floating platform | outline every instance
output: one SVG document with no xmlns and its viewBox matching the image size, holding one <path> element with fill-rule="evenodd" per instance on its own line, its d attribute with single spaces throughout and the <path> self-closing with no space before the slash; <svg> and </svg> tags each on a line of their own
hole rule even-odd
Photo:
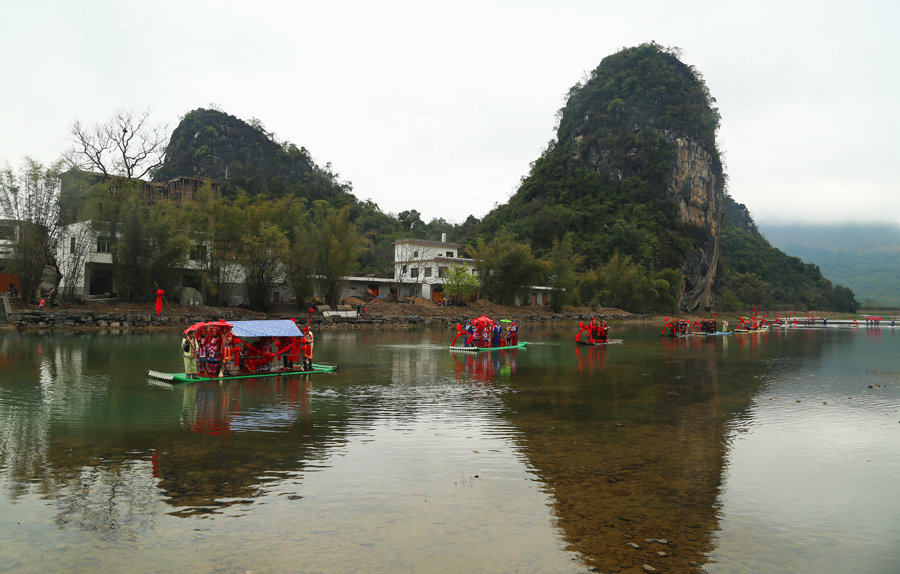
<svg viewBox="0 0 900 574">
<path fill-rule="evenodd" d="M 581 345 L 594 346 L 613 344 L 619 344 L 623 343 L 623 339 L 610 339 L 606 341 L 593 342 L 577 340 L 576 343 Z"/>
<path fill-rule="evenodd" d="M 191 383 L 203 381 L 218 381 L 280 376 L 289 376 L 310 374 L 337 371 L 339 366 L 333 365 L 315 364 L 314 362 L 312 371 L 291 370 L 287 371 L 271 371 L 251 373 L 221 377 L 204 377 L 200 376 L 189 379 L 185 373 L 168 373 L 152 370 L 148 370 L 146 374 L 150 377 L 155 379 L 172 383 Z"/>
<path fill-rule="evenodd" d="M 507 346 L 491 347 L 463 346 L 450 346 L 448 350 L 462 352 L 484 352 L 508 349 L 514 349 L 525 348 L 528 342 L 521 342 L 516 345 Z"/>
</svg>

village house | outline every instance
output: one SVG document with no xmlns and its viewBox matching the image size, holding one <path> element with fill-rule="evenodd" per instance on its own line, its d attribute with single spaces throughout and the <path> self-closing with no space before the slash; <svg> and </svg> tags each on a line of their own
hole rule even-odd
<svg viewBox="0 0 900 574">
<path fill-rule="evenodd" d="M 441 303 L 445 296 L 446 274 L 453 265 L 460 266 L 474 276 L 478 275 L 474 259 L 462 256 L 463 245 L 446 242 L 446 234 L 442 234 L 440 241 L 417 239 L 401 239 L 394 242 L 394 277 L 346 276 L 340 299 L 355 298 L 366 300 L 373 298 L 385 298 L 392 294 L 401 299 L 421 298 Z M 113 263 L 112 248 L 115 238 L 96 230 L 103 228 L 88 221 L 80 221 L 66 226 L 56 249 L 62 275 L 59 291 L 83 298 L 114 297 L 118 295 Z M 203 304 L 201 271 L 218 272 L 225 303 L 236 306 L 248 303 L 247 288 L 244 271 L 234 258 L 217 261 L 218 268 L 212 271 L 210 257 L 213 247 L 212 240 L 196 245 L 182 269 L 172 297 L 185 304 Z M 145 199 L 152 201 L 165 198 L 178 202 L 193 200 L 203 186 L 215 197 L 219 194 L 220 182 L 196 178 L 178 177 L 163 183 L 139 181 Z M 89 186 L 105 179 L 103 175 L 71 171 L 61 176 L 61 184 L 70 192 L 82 197 Z M 271 294 L 271 303 L 289 302 L 294 299 L 293 289 L 286 276 L 276 279 Z M 548 304 L 550 288 L 536 286 L 531 288 L 530 300 L 517 300 L 517 304 Z"/>
<path fill-rule="evenodd" d="M 474 259 L 461 257 L 462 245 L 446 242 L 446 234 L 442 234 L 441 242 L 416 239 L 401 239 L 394 242 L 394 280 L 400 297 L 419 298 L 441 301 L 444 297 L 445 275 L 452 265 L 462 266 L 470 274 L 477 275 Z"/>
</svg>

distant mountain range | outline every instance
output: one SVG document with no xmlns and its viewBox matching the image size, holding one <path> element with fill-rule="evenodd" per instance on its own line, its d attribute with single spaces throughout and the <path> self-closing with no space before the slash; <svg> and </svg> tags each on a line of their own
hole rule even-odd
<svg viewBox="0 0 900 574">
<path fill-rule="evenodd" d="M 852 289 L 863 306 L 883 306 L 900 307 L 900 225 L 884 224 L 778 225 L 758 223 L 759 230 L 772 244 L 785 252 L 819 266 L 823 274 L 833 281 Z"/>
</svg>

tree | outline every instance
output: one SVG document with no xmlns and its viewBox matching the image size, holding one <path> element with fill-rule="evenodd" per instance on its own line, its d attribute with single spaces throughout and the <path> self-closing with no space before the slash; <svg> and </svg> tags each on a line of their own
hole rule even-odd
<svg viewBox="0 0 900 574">
<path fill-rule="evenodd" d="M 92 226 L 99 237 L 107 237 L 111 243 L 112 266 L 116 280 L 116 293 L 126 301 L 145 301 L 150 299 L 160 287 L 171 293 L 178 281 L 180 272 L 186 265 L 192 245 L 188 232 L 186 212 L 167 199 L 148 204 L 142 197 L 143 182 L 118 178 L 95 185 L 92 190 Z M 112 194 L 110 186 L 116 191 Z"/>
<path fill-rule="evenodd" d="M 315 256 L 315 267 L 321 290 L 328 304 L 334 306 L 338 305 L 345 277 L 351 272 L 361 245 L 361 240 L 356 227 L 350 220 L 350 205 L 337 210 L 328 206 L 327 202 L 319 200 L 314 205 L 314 225 L 311 231 L 310 244 Z"/>
<path fill-rule="evenodd" d="M 312 222 L 308 215 L 304 215 L 292 229 L 289 236 L 290 246 L 290 255 L 286 260 L 287 275 L 292 285 L 296 303 L 298 309 L 305 309 L 307 300 L 313 298 L 315 285 L 316 254 L 313 244 L 315 234 Z"/>
<path fill-rule="evenodd" d="M 469 272 L 465 267 L 453 263 L 445 273 L 445 281 L 444 288 L 447 294 L 455 301 L 463 301 L 478 290 L 479 285 L 477 277 Z"/>
<path fill-rule="evenodd" d="M 70 130 L 75 144 L 65 155 L 65 159 L 71 166 L 87 171 L 95 171 L 107 176 L 118 176 L 141 179 L 163 164 L 168 138 L 165 126 L 151 126 L 149 122 L 150 110 L 136 113 L 130 110 L 120 109 L 115 115 L 104 122 L 87 126 L 77 119 Z"/>
<path fill-rule="evenodd" d="M 550 299 L 550 305 L 553 310 L 558 313 L 562 311 L 563 306 L 574 300 L 576 283 L 575 269 L 584 260 L 583 256 L 575 254 L 572 245 L 571 236 L 567 235 L 563 240 L 554 242 L 547 264 L 550 273 L 548 283 L 551 288 Z"/>
<path fill-rule="evenodd" d="M 273 285 L 278 275 L 280 263 L 287 251 L 289 243 L 285 233 L 274 224 L 268 221 L 261 221 L 258 226 L 254 226 L 251 232 L 243 237 L 240 250 L 242 263 L 245 269 L 248 296 L 251 308 L 259 310 L 267 310 Z"/>
<path fill-rule="evenodd" d="M 85 221 L 71 224 L 61 232 L 59 245 L 56 251 L 57 255 L 56 263 L 60 278 L 59 284 L 64 286 L 60 292 L 61 300 L 69 302 L 75 300 L 75 292 L 79 281 L 83 280 L 84 264 L 96 233 L 94 227 L 90 222 Z"/>
<path fill-rule="evenodd" d="M 530 246 L 515 241 L 515 236 L 504 228 L 488 243 L 479 237 L 473 256 L 484 296 L 493 302 L 504 305 L 513 305 L 518 295 L 524 296 L 529 287 L 542 279 L 544 270 L 544 265 L 533 257 Z"/>
<path fill-rule="evenodd" d="M 60 232 L 59 215 L 59 174 L 62 166 L 59 162 L 47 167 L 32 158 L 26 157 L 19 173 L 14 172 L 8 164 L 0 171 L 0 216 L 10 220 L 10 224 L 14 229 L 11 270 L 19 275 L 23 297 L 29 300 L 36 295 L 45 267 L 52 264 L 57 270 L 56 286 L 60 280 L 56 259 L 56 247 Z"/>
<path fill-rule="evenodd" d="M 417 230 L 424 231 L 425 225 L 421 218 L 421 214 L 416 210 L 407 210 L 398 214 L 397 219 L 402 226 L 402 228 L 408 232 Z"/>
</svg>

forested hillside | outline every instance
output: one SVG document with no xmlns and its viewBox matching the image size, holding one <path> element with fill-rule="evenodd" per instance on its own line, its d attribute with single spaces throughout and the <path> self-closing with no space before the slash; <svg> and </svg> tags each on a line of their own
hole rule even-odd
<svg viewBox="0 0 900 574">
<path fill-rule="evenodd" d="M 257 121 L 245 122 L 219 111 L 199 109 L 187 114 L 172 135 L 165 164 L 154 174 L 157 181 L 185 175 L 222 181 L 226 202 L 246 197 L 254 201 L 301 200 L 309 216 L 319 201 L 334 209 L 346 208 L 361 238 L 355 272 L 392 276 L 393 240 L 403 237 L 437 240 L 445 232 L 449 241 L 464 244 L 476 260 L 516 253 L 517 284 L 492 288 L 496 297 L 508 297 L 528 283 L 551 285 L 556 307 L 564 302 L 617 306 L 634 311 L 737 309 L 751 306 L 854 310 L 854 293 L 823 278 L 818 268 L 773 248 L 758 232 L 746 209 L 730 200 L 725 191 L 725 177 L 715 138 L 721 117 L 699 71 L 681 62 L 677 51 L 651 43 L 623 50 L 604 59 L 584 83 L 573 86 L 560 113 L 557 136 L 533 163 L 514 196 L 480 221 L 473 216 L 459 226 L 440 219 L 424 222 L 414 205 L 399 214 L 384 214 L 373 201 L 358 201 L 349 182 L 340 181 L 329 165 L 319 167 L 305 148 L 279 141 Z M 481 261 L 481 276 L 499 278 L 499 271 L 486 275 L 491 266 L 512 264 Z"/>
<path fill-rule="evenodd" d="M 723 279 L 719 308 L 737 310 L 749 302 L 767 309 L 779 308 L 824 310 L 829 309 L 852 312 L 858 308 L 858 303 L 852 290 L 825 279 L 817 265 L 805 262 L 798 257 L 788 255 L 771 245 L 760 233 L 745 205 L 734 202 L 729 196 L 727 201 L 721 241 L 723 262 Z"/>
<path fill-rule="evenodd" d="M 440 237 L 441 233 L 450 232 L 458 241 L 464 232 L 454 232 L 454 227 L 440 218 L 425 224 L 416 210 L 412 209 L 393 215 L 383 213 L 372 201 L 360 201 L 353 195 L 351 182 L 341 181 L 329 166 L 318 166 L 307 149 L 287 141 L 279 142 L 257 119 L 247 122 L 218 110 L 198 109 L 187 113 L 172 134 L 167 150 L 165 164 L 154 174 L 154 180 L 163 181 L 180 176 L 212 179 L 221 182 L 226 199 L 233 199 L 242 194 L 255 198 L 277 199 L 282 198 L 304 199 L 310 211 L 316 201 L 324 201 L 332 208 L 349 207 L 351 217 L 363 239 L 354 273 L 393 276 L 393 241 L 401 237 Z M 471 225 L 459 227 L 471 230 Z"/>
<path fill-rule="evenodd" d="M 715 139 L 720 117 L 699 72 L 679 61 L 677 52 L 650 43 L 606 57 L 585 83 L 572 87 L 566 106 L 561 110 L 557 137 L 533 164 L 514 197 L 485 217 L 481 232 L 490 235 L 504 227 L 532 246 L 538 256 L 549 253 L 555 242 L 570 240 L 574 254 L 583 258 L 580 272 L 604 276 L 613 269 L 603 267 L 610 259 L 625 260 L 645 284 L 657 284 L 681 275 L 680 307 L 691 310 L 725 306 L 736 309 L 747 306 L 832 308 L 853 309 L 853 293 L 834 287 L 816 268 L 771 247 L 757 231 L 747 211 L 727 197 L 724 190 L 725 179 Z M 591 300 L 591 293 L 580 293 L 582 299 Z M 709 297 L 702 296 L 705 281 Z"/>
<path fill-rule="evenodd" d="M 239 187 L 252 196 L 262 194 L 275 198 L 291 195 L 305 198 L 311 201 L 323 199 L 334 205 L 345 205 L 353 201 L 349 184 L 341 182 L 330 170 L 316 165 L 308 151 L 289 142 L 277 142 L 272 133 L 268 133 L 257 119 L 249 123 L 217 110 L 197 109 L 186 114 L 172 134 L 167 148 L 166 161 L 154 174 L 154 181 L 164 181 L 179 176 L 209 178 L 225 183 L 225 190 L 232 192 Z"/>
<path fill-rule="evenodd" d="M 786 225 L 760 224 L 760 231 L 772 244 L 819 266 L 825 275 L 853 289 L 858 299 L 866 306 L 900 306 L 900 226 L 888 224 L 871 224 L 815 225 L 796 224 Z"/>
</svg>

